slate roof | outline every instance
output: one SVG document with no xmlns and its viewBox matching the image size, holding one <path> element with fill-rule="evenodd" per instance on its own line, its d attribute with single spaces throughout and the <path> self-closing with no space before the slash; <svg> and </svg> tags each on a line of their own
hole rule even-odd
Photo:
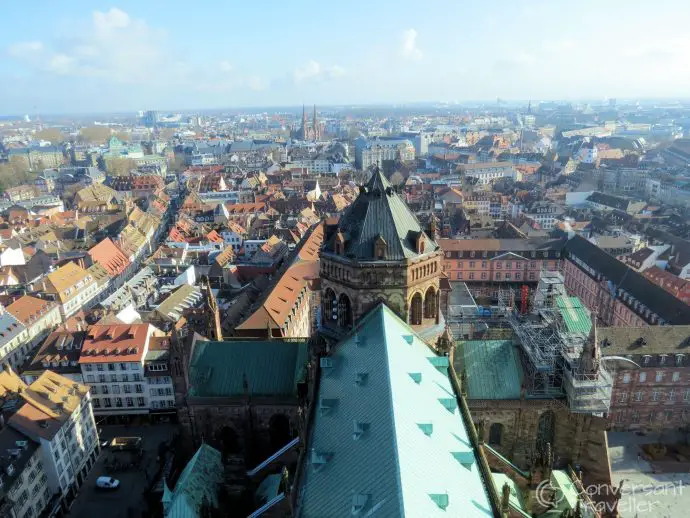
<svg viewBox="0 0 690 518">
<path fill-rule="evenodd" d="M 565 248 L 567 255 L 576 257 L 595 271 L 600 273 L 615 288 L 617 293 L 624 290 L 655 313 L 668 324 L 690 324 L 690 307 L 639 273 L 584 238 L 577 235 L 568 241 Z"/>
<path fill-rule="evenodd" d="M 263 341 L 253 340 L 231 341 L 226 342 L 204 341 L 197 342 L 190 365 L 190 397 L 228 397 L 245 395 L 245 381 L 250 395 L 293 396 L 297 395 L 297 384 L 305 379 L 308 356 L 307 340 L 274 340 Z"/>
<path fill-rule="evenodd" d="M 0 314 L 0 346 L 4 345 L 12 341 L 15 337 L 26 329 L 26 328 L 15 316 L 8 312 L 3 310 Z"/>
<path fill-rule="evenodd" d="M 488 517 L 493 515 L 484 484 L 448 375 L 447 357 L 437 357 L 411 328 L 384 305 L 379 305 L 358 323 L 353 332 L 333 349 L 329 367 L 322 364 L 318 398 L 303 467 L 296 516 L 304 518 L 334 516 L 432 517 L 437 516 Z"/>
<path fill-rule="evenodd" d="M 464 368 L 467 376 L 467 399 L 479 400 L 519 399 L 522 381 L 522 372 L 516 348 L 511 340 L 472 340 L 461 342 L 457 345 L 458 351 L 456 355 L 456 370 L 459 376 Z"/>
<path fill-rule="evenodd" d="M 345 257 L 361 260 L 374 260 L 374 244 L 378 236 L 382 236 L 388 247 L 386 260 L 400 260 L 418 256 L 415 246 L 416 235 L 422 234 L 423 243 L 422 254 L 430 253 L 439 249 L 438 244 L 429 237 L 423 230 L 417 219 L 403 200 L 399 197 L 381 171 L 377 169 L 366 186 L 361 187 L 359 196 L 345 211 L 338 224 L 338 228 L 345 238 Z M 329 239 L 328 250 L 334 250 L 336 234 Z"/>
<path fill-rule="evenodd" d="M 171 492 L 165 484 L 162 500 L 164 508 L 164 517 L 169 518 L 201 518 L 201 505 L 205 502 L 213 507 L 219 507 L 218 488 L 223 480 L 224 468 L 222 461 L 222 455 L 219 451 L 204 443 L 188 463 L 177 482 L 173 491 Z"/>
</svg>

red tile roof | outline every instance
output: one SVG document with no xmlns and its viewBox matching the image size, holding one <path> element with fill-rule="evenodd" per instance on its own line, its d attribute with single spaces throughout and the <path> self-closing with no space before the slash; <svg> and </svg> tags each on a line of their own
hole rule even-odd
<svg viewBox="0 0 690 518">
<path fill-rule="evenodd" d="M 14 316 L 14 317 L 28 327 L 44 316 L 57 305 L 53 302 L 30 296 L 26 295 L 20 298 L 8 306 L 5 310 Z"/>
<path fill-rule="evenodd" d="M 82 353 L 80 359 L 80 364 L 111 362 L 129 362 L 142 361 L 150 334 L 156 329 L 149 324 L 133 324 L 131 325 L 95 325 L 90 327 L 86 338 L 82 346 Z"/>
<path fill-rule="evenodd" d="M 127 256 L 110 238 L 106 238 L 90 249 L 88 252 L 93 261 L 99 264 L 113 277 L 119 275 L 129 266 L 130 262 Z"/>
</svg>

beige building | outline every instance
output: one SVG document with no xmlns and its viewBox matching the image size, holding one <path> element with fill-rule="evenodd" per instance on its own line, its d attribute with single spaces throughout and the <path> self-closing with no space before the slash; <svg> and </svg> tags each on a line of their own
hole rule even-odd
<svg viewBox="0 0 690 518">
<path fill-rule="evenodd" d="M 80 190 L 75 194 L 74 203 L 75 208 L 83 212 L 107 212 L 117 210 L 119 206 L 118 201 L 117 192 L 110 188 L 100 183 L 95 183 Z"/>
<path fill-rule="evenodd" d="M 28 386 L 19 380 L 19 386 L 16 391 L 22 404 L 8 421 L 9 425 L 39 445 L 41 464 L 45 477 L 41 476 L 40 481 L 48 490 L 48 494 L 40 499 L 46 503 L 55 496 L 58 502 L 74 497 L 96 460 L 99 444 L 97 429 L 93 415 L 88 387 L 50 371 L 46 371 L 38 379 Z M 38 516 L 40 512 L 36 512 L 29 516 Z"/>
<path fill-rule="evenodd" d="M 41 341 L 58 325 L 62 322 L 62 318 L 59 305 L 55 302 L 26 295 L 9 305 L 6 309 L 11 314 L 26 327 L 27 333 L 27 339 L 32 345 L 36 345 Z"/>
<path fill-rule="evenodd" d="M 47 276 L 44 282 L 44 292 L 53 295 L 60 306 L 60 312 L 63 318 L 66 319 L 77 312 L 94 299 L 99 292 L 101 287 L 91 273 L 73 262 L 69 262 L 59 268 Z"/>
</svg>

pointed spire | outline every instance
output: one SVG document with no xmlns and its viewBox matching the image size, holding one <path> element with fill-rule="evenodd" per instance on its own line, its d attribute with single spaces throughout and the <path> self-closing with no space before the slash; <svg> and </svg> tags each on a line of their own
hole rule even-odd
<svg viewBox="0 0 690 518">
<path fill-rule="evenodd" d="M 599 344 L 598 337 L 596 313 L 596 308 L 595 310 L 590 333 L 584 345 L 581 357 L 581 363 L 586 370 L 591 373 L 598 373 L 601 360 L 601 352 Z"/>
</svg>

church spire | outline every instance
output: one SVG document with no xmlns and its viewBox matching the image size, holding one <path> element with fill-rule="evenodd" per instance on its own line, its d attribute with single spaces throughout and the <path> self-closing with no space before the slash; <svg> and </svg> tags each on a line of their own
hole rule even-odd
<svg viewBox="0 0 690 518">
<path fill-rule="evenodd" d="M 319 134 L 317 122 L 317 116 L 316 107 L 314 103 L 313 110 L 313 119 L 312 126 L 313 136 L 314 140 L 318 140 L 320 136 Z"/>
<path fill-rule="evenodd" d="M 592 328 L 583 348 L 581 356 L 581 365 L 586 372 L 590 374 L 598 374 L 601 361 L 601 352 L 598 339 L 596 316 L 595 314 L 592 323 Z"/>
</svg>

